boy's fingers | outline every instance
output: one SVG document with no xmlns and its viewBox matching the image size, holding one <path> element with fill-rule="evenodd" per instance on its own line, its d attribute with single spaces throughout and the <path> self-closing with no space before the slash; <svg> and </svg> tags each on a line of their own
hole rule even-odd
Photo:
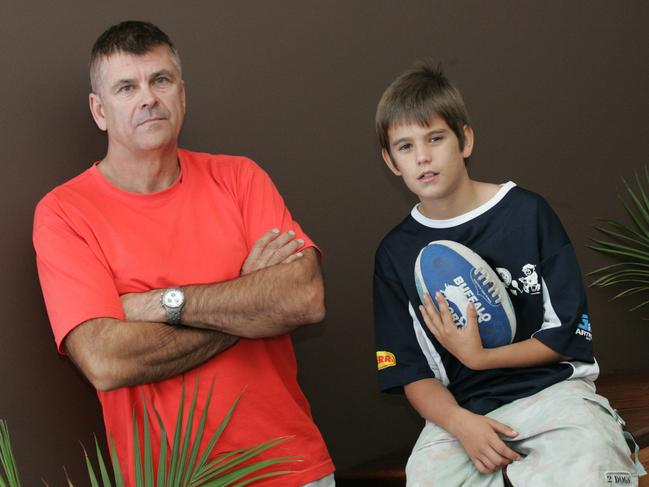
<svg viewBox="0 0 649 487">
<path fill-rule="evenodd" d="M 424 295 L 424 300 L 425 310 L 430 320 L 434 322 L 437 328 L 440 328 L 442 323 L 441 322 L 440 312 L 433 302 L 432 298 L 427 291 Z"/>
<path fill-rule="evenodd" d="M 498 421 L 488 417 L 489 422 L 496 432 L 504 434 L 510 437 L 514 437 L 518 435 L 518 433 L 510 427 Z"/>
<path fill-rule="evenodd" d="M 426 325 L 436 338 L 439 336 L 439 331 L 436 324 L 434 319 L 430 315 L 427 308 L 423 305 L 419 305 L 419 309 Z"/>
<path fill-rule="evenodd" d="M 443 294 L 439 290 L 436 294 L 436 298 L 439 308 L 439 313 L 441 317 L 442 326 L 451 326 L 455 329 L 455 325 L 452 318 L 449 307 L 445 298 Z"/>
<path fill-rule="evenodd" d="M 474 465 L 479 472 L 484 474 L 488 472 L 488 471 L 484 465 L 480 460 L 480 459 L 476 457 L 471 459 Z"/>
<path fill-rule="evenodd" d="M 513 461 L 508 458 L 501 455 L 496 450 L 492 448 L 485 452 L 482 459 L 483 463 L 491 465 L 492 471 L 493 471 L 511 463 Z"/>
<path fill-rule="evenodd" d="M 468 323 L 466 324 L 477 324 L 477 312 L 474 304 L 470 302 L 467 306 L 467 311 Z"/>
<path fill-rule="evenodd" d="M 521 456 L 516 452 L 510 448 L 501 440 L 496 444 L 491 446 L 497 453 L 508 460 L 509 462 L 519 460 Z"/>
<path fill-rule="evenodd" d="M 483 454 L 477 460 L 483 465 L 484 471 L 481 473 L 486 473 L 493 472 L 496 468 L 496 466 L 488 456 Z"/>
</svg>

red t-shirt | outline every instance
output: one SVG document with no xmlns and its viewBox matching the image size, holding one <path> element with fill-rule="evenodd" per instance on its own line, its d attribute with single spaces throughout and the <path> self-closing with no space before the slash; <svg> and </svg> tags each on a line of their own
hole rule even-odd
<svg viewBox="0 0 649 487">
<path fill-rule="evenodd" d="M 64 339 L 71 330 L 89 319 L 101 317 L 124 318 L 119 295 L 182 285 L 214 283 L 236 278 L 252 246 L 260 236 L 275 226 L 284 232 L 293 228 L 306 247 L 315 246 L 293 219 L 268 175 L 252 161 L 247 158 L 190 152 L 178 149 L 181 177 L 168 188 L 155 194 L 133 194 L 111 185 L 101 174 L 96 165 L 47 194 L 35 208 L 34 243 L 40 280 L 54 336 L 60 351 Z M 261 443 L 280 436 L 295 436 L 259 457 L 302 456 L 302 462 L 277 466 L 277 470 L 293 469 L 298 473 L 267 480 L 263 485 L 298 486 L 332 473 L 333 465 L 323 440 L 311 417 L 309 405 L 297 382 L 297 366 L 290 336 L 283 335 L 266 339 L 241 339 L 232 347 L 185 374 L 186 387 L 185 402 L 190 403 L 195 382 L 199 381 L 199 406 L 203 406 L 213 379 L 216 387 L 202 444 L 203 448 L 240 392 L 246 390 L 215 450 L 221 452 Z M 134 407 L 141 422 L 143 398 L 157 409 L 169 435 L 173 434 L 182 390 L 182 375 L 159 382 L 98 393 L 102 406 L 107 433 L 112 433 L 123 469 L 133 464 L 132 426 L 131 419 Z M 159 439 L 157 421 L 153 421 L 153 438 Z"/>
</svg>

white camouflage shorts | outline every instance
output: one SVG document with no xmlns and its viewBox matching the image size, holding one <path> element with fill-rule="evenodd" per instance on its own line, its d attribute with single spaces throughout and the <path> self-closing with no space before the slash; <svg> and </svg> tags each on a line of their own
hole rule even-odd
<svg viewBox="0 0 649 487">
<path fill-rule="evenodd" d="M 532 396 L 514 401 L 495 410 L 487 415 L 513 428 L 519 435 L 513 440 L 505 440 L 508 446 L 520 454 L 521 459 L 507 466 L 507 475 L 513 487 L 555 487 L 638 486 L 638 475 L 643 469 L 631 459 L 631 452 L 625 440 L 622 427 L 623 423 L 606 398 L 596 394 L 593 382 L 585 379 L 575 379 L 560 382 Z M 411 487 L 499 487 L 504 485 L 502 471 L 482 475 L 474 466 L 457 439 L 438 426 L 427 422 L 417 441 L 406 467 L 407 485 Z"/>
</svg>

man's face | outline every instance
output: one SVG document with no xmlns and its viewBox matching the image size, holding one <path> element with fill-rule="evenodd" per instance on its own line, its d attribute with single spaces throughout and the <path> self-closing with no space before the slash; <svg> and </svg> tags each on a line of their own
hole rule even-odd
<svg viewBox="0 0 649 487">
<path fill-rule="evenodd" d="M 427 125 L 423 127 L 416 123 L 410 123 L 394 125 L 388 131 L 390 151 L 383 150 L 383 158 L 393 173 L 402 177 L 408 188 L 419 197 L 421 201 L 428 200 L 433 201 L 441 199 L 453 193 L 467 175 L 464 159 L 470 156 L 473 144 L 473 133 L 470 127 L 465 126 L 465 148 L 460 149 L 458 138 L 445 121 L 440 116 L 434 116 Z"/>
<path fill-rule="evenodd" d="M 157 46 L 143 55 L 134 55 L 120 52 L 103 59 L 99 67 L 98 93 L 90 93 L 90 107 L 94 119 L 100 129 L 107 131 L 109 140 L 109 149 L 134 154 L 139 152 L 156 150 L 176 144 L 185 113 L 185 95 L 184 82 L 167 46 Z"/>
</svg>

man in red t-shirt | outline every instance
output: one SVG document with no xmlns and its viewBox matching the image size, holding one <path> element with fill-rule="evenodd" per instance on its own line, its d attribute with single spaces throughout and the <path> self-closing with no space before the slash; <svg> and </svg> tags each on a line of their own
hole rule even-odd
<svg viewBox="0 0 649 487">
<path fill-rule="evenodd" d="M 113 436 L 121 463 L 132 481 L 133 449 L 130 420 L 133 409 L 141 420 L 143 400 L 155 406 L 168 432 L 173 431 L 185 377 L 189 397 L 197 380 L 200 398 L 205 398 L 213 380 L 218 394 L 211 406 L 203 446 L 207 441 L 239 393 L 246 391 L 216 449 L 230 451 L 281 436 L 293 437 L 262 456 L 301 456 L 303 461 L 287 467 L 295 473 L 258 482 L 272 486 L 334 486 L 332 462 L 297 382 L 296 363 L 289 332 L 299 326 L 320 321 L 324 316 L 324 292 L 317 249 L 291 216 L 270 178 L 252 161 L 242 157 L 202 154 L 177 148 L 177 141 L 185 113 L 185 91 L 178 54 L 168 37 L 154 25 L 143 22 L 123 22 L 103 32 L 93 47 L 90 66 L 92 89 L 89 99 L 91 113 L 99 128 L 108 134 L 107 156 L 76 177 L 48 193 L 35 208 L 34 239 L 40 280 L 57 346 L 71 358 L 98 391 L 107 431 Z"/>
</svg>

